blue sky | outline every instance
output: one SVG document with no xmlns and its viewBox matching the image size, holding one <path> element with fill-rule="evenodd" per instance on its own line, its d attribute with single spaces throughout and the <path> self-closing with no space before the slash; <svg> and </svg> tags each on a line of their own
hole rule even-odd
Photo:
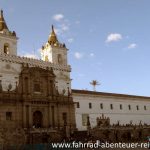
<svg viewBox="0 0 150 150">
<path fill-rule="evenodd" d="M 5 0 L 0 0 L 0 6 L 4 12 L 5 19 L 10 30 L 15 30 L 19 38 L 18 45 L 18 55 L 33 55 L 35 54 L 39 56 L 39 50 L 46 41 L 51 30 L 51 26 L 53 23 L 60 42 L 64 42 L 69 49 L 68 59 L 69 57 L 69 63 L 72 67 L 72 71 L 71 75 L 72 81 L 72 87 L 76 89 L 85 89 L 92 90 L 92 86 L 88 83 L 92 80 L 97 80 L 102 84 L 97 87 L 97 91 L 129 94 L 150 96 L 150 36 L 150 8 L 149 10 L 150 0 L 37 0 L 28 0 L 24 1 L 16 0 L 11 1 Z"/>
</svg>

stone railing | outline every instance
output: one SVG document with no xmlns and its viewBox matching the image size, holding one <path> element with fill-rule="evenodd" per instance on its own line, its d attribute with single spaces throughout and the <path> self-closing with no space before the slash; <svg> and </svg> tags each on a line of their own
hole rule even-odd
<svg viewBox="0 0 150 150">
<path fill-rule="evenodd" d="M 70 65 L 62 65 L 54 64 L 50 62 L 48 62 L 41 60 L 32 58 L 24 57 L 13 55 L 4 54 L 0 54 L 0 60 L 2 61 L 6 61 L 14 63 L 24 64 L 28 64 L 30 68 L 31 67 L 39 67 L 45 69 L 48 67 L 51 67 L 55 70 L 60 70 L 70 72 L 71 70 L 71 69 Z"/>
</svg>

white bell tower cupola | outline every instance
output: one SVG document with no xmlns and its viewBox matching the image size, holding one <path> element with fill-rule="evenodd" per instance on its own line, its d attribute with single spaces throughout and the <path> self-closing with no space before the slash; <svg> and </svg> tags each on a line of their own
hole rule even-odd
<svg viewBox="0 0 150 150">
<path fill-rule="evenodd" d="M 55 33 L 53 25 L 52 26 L 52 30 L 50 35 L 49 36 L 48 41 L 43 47 L 42 45 L 41 54 L 41 58 L 43 61 L 47 61 L 55 64 L 66 65 L 67 65 L 67 53 L 68 49 L 66 48 L 65 44 L 60 43 L 57 38 L 56 33 Z"/>
<path fill-rule="evenodd" d="M 8 28 L 3 15 L 3 11 L 1 9 L 0 14 L 0 54 L 15 55 L 17 55 L 17 41 L 18 39 L 14 30 L 12 33 Z"/>
</svg>

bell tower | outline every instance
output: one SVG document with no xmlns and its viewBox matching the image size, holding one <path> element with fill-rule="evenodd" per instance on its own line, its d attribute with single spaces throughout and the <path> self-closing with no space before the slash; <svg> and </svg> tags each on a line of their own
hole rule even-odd
<svg viewBox="0 0 150 150">
<path fill-rule="evenodd" d="M 51 32 L 48 39 L 48 40 L 45 44 L 41 49 L 41 59 L 44 61 L 50 62 L 50 63 L 54 64 L 53 66 L 58 69 L 54 69 L 54 73 L 56 76 L 55 80 L 57 88 L 59 93 L 63 95 L 69 95 L 71 90 L 71 82 L 70 75 L 71 69 L 69 64 L 68 66 L 67 57 L 68 49 L 66 47 L 64 43 L 61 43 L 59 42 L 53 26 L 52 24 L 52 27 Z"/>
<path fill-rule="evenodd" d="M 14 30 L 12 33 L 8 28 L 7 24 L 6 23 L 3 15 L 3 11 L 1 9 L 0 14 L 0 54 L 16 55 L 17 55 L 17 41 L 18 39 Z"/>
<path fill-rule="evenodd" d="M 42 46 L 41 53 L 41 58 L 43 61 L 47 61 L 55 64 L 66 65 L 67 65 L 67 53 L 68 49 L 66 48 L 65 44 L 63 44 L 58 41 L 56 33 L 55 33 L 53 25 L 52 26 L 52 30 L 50 35 L 49 36 L 48 40 L 44 46 Z"/>
</svg>

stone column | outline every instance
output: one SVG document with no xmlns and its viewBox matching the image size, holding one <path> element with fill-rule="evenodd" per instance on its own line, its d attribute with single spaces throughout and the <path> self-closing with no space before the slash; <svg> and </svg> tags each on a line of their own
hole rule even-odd
<svg viewBox="0 0 150 150">
<path fill-rule="evenodd" d="M 51 111 L 52 123 L 52 127 L 55 127 L 55 107 L 53 106 L 51 106 Z"/>
<path fill-rule="evenodd" d="M 59 104 L 57 104 L 57 125 L 59 129 L 60 127 L 60 119 L 59 114 L 60 116 L 59 111 Z"/>
<path fill-rule="evenodd" d="M 23 103 L 22 110 L 22 124 L 23 128 L 24 128 L 28 127 L 26 125 L 26 120 L 27 122 L 26 117 L 26 107 Z"/>
<path fill-rule="evenodd" d="M 31 123 L 33 123 L 32 120 L 33 115 L 32 112 L 31 106 L 29 104 L 29 116 L 28 114 L 29 120 L 29 126 L 31 129 L 33 124 Z"/>
<path fill-rule="evenodd" d="M 49 105 L 47 108 L 47 126 L 48 128 L 50 124 L 50 120 L 49 109 Z"/>
<path fill-rule="evenodd" d="M 49 77 L 47 77 L 47 96 L 49 96 L 49 90 L 50 92 L 49 88 L 50 84 L 49 85 L 50 80 L 49 82 Z"/>
<path fill-rule="evenodd" d="M 26 114 L 25 112 L 26 116 L 26 127 L 29 128 L 29 105 L 26 105 Z"/>
</svg>

